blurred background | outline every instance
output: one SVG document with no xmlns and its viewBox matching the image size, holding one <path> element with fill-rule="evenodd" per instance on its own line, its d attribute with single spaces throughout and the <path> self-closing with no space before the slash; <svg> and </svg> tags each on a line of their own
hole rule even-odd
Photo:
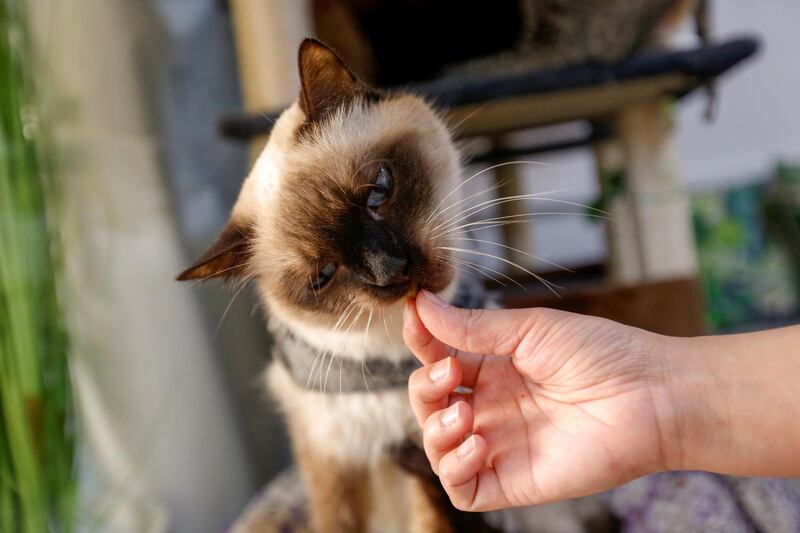
<svg viewBox="0 0 800 533">
<path fill-rule="evenodd" d="M 499 162 L 524 159 L 544 164 L 499 168 L 470 184 L 472 193 L 500 182 L 503 193 L 550 192 L 551 197 L 609 212 L 599 220 L 587 208 L 564 203 L 566 215 L 540 216 L 529 224 L 493 229 L 495 237 L 547 260 L 515 257 L 564 288 L 559 300 L 497 260 L 482 263 L 530 286 L 526 292 L 508 290 L 487 279 L 507 305 L 551 305 L 610 317 L 670 334 L 740 331 L 797 322 L 800 305 L 800 64 L 799 3 L 793 0 L 713 2 L 698 22 L 693 10 L 660 28 L 644 8 L 593 14 L 598 43 L 582 45 L 553 17 L 545 20 L 528 2 L 417 1 L 233 0 L 0 0 L 0 80 L 3 128 L 0 147 L 0 342 L 2 352 L 0 454 L 0 531 L 212 532 L 228 528 L 258 491 L 291 462 L 282 423 L 260 381 L 270 351 L 263 318 L 251 288 L 235 289 L 221 283 L 179 284 L 173 279 L 209 245 L 222 226 L 275 115 L 297 97 L 296 51 L 301 38 L 315 35 L 334 45 L 362 78 L 383 86 L 409 86 L 446 109 L 469 162 L 468 175 Z M 624 43 L 608 42 L 608 32 L 630 35 Z M 551 261 L 572 270 L 555 272 Z M 498 214 L 513 217 L 514 206 Z"/>
</svg>

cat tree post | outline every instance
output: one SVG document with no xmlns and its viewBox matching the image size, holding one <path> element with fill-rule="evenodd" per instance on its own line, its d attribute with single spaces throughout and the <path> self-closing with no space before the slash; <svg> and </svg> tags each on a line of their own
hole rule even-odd
<svg viewBox="0 0 800 533">
<path fill-rule="evenodd" d="M 240 80 L 244 104 L 247 111 L 256 112 L 266 109 L 284 108 L 296 99 L 299 88 L 299 80 L 297 70 L 297 47 L 304 37 L 312 34 L 309 2 L 293 0 L 229 0 L 231 10 Z M 253 160 L 261 152 L 266 136 L 254 138 L 250 144 Z"/>
<path fill-rule="evenodd" d="M 628 105 L 618 114 L 618 130 L 626 161 L 624 196 L 630 208 L 642 280 L 653 281 L 674 278 L 695 278 L 697 271 L 697 262 L 688 197 L 680 181 L 674 155 L 670 98 L 657 97 Z M 631 237 L 626 234 L 623 238 L 627 240 Z"/>
<path fill-rule="evenodd" d="M 619 139 L 613 137 L 593 145 L 597 176 L 606 201 L 602 208 L 608 212 L 609 217 L 605 223 L 608 254 L 607 265 L 609 281 L 615 285 L 631 285 L 643 280 L 643 268 L 635 219 L 630 197 L 622 191 L 626 180 L 626 169 L 624 149 Z"/>
</svg>

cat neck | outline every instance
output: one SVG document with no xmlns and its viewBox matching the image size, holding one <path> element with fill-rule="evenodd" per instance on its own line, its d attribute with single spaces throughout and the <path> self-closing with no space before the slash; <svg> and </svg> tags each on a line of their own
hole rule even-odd
<svg viewBox="0 0 800 533">
<path fill-rule="evenodd" d="M 382 359 L 392 361 L 406 360 L 410 355 L 402 339 L 402 322 L 403 302 L 401 301 L 390 306 L 372 311 L 358 309 L 349 309 L 335 324 L 320 324 L 308 322 L 275 309 L 270 310 L 269 328 L 276 337 L 288 332 L 317 351 L 334 353 L 339 357 L 357 360 Z"/>
<path fill-rule="evenodd" d="M 332 353 L 339 357 L 363 361 L 378 359 L 395 362 L 400 362 L 412 357 L 403 340 L 403 309 L 404 301 L 400 300 L 392 305 L 367 311 L 360 308 L 350 309 L 343 314 L 339 321 L 330 324 L 314 323 L 293 315 L 287 310 L 274 306 L 269 309 L 269 329 L 279 336 L 281 331 L 287 331 L 316 350 Z M 473 296 L 478 292 L 474 286 L 457 277 L 438 295 L 447 301 L 464 300 L 464 295 Z M 465 307 L 480 307 L 482 302 L 465 301 L 455 304 Z"/>
</svg>

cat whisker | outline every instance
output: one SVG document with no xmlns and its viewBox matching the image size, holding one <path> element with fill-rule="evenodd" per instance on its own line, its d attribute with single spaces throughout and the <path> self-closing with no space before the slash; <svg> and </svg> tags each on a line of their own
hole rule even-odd
<svg viewBox="0 0 800 533">
<path fill-rule="evenodd" d="M 465 275 L 482 281 L 482 278 L 488 276 L 482 272 L 478 271 L 481 277 L 476 277 L 474 272 L 464 270 L 461 265 L 453 263 L 452 264 L 448 264 L 459 272 Z M 499 283 L 502 285 L 502 282 L 496 281 Z"/>
<path fill-rule="evenodd" d="M 323 400 L 324 402 L 325 388 L 332 363 L 336 356 L 336 350 L 340 348 L 340 346 L 335 346 L 327 349 L 327 341 L 325 344 L 326 349 L 323 353 L 323 358 L 318 370 L 318 377 L 319 391 L 323 396 Z M 355 311 L 356 307 L 352 307 L 342 319 L 336 323 L 333 329 L 329 332 L 328 336 L 340 334 L 344 326 Z M 329 360 L 328 365 L 323 378 L 323 368 L 326 356 L 329 356 Z M 358 307 L 363 309 L 363 305 Z M 355 300 L 354 298 L 353 304 L 355 304 Z"/>
<path fill-rule="evenodd" d="M 552 198 L 542 197 L 541 194 L 548 194 L 560 191 L 549 191 L 545 193 L 517 195 L 489 200 L 465 210 L 451 218 L 451 219 L 435 227 L 432 232 L 444 226 L 446 227 L 451 224 L 456 224 L 478 213 L 499 205 L 519 201 L 542 201 L 560 204 L 575 206 L 587 209 L 595 212 L 589 214 L 597 214 L 605 216 L 609 215 L 608 213 L 596 208 L 575 202 Z"/>
<path fill-rule="evenodd" d="M 349 311 L 356 302 L 355 297 L 342 313 L 342 314 L 323 340 L 322 346 L 315 355 L 309 374 L 306 385 L 306 389 L 309 389 L 317 362 L 326 349 L 328 340 L 336 329 L 337 329 L 341 321 L 342 321 L 349 315 Z M 324 363 L 324 356 L 323 358 L 323 365 Z"/>
<path fill-rule="evenodd" d="M 527 291 L 528 289 L 515 280 L 500 272 L 476 263 L 469 263 L 461 261 L 458 263 L 454 263 L 450 265 L 460 272 L 471 277 L 475 277 L 476 271 L 478 275 L 477 279 L 481 282 L 483 278 L 487 278 L 503 287 L 508 287 L 508 285 L 492 275 L 485 272 L 480 269 L 486 269 L 495 272 L 508 279 L 515 284 L 521 287 L 522 289 Z M 473 271 L 463 270 L 462 266 L 469 268 Z"/>
<path fill-rule="evenodd" d="M 510 246 L 493 241 L 463 237 L 450 237 L 450 240 L 458 240 L 474 242 L 487 244 L 501 247 L 522 254 L 560 269 L 567 272 L 574 273 L 574 271 L 559 264 L 541 257 Z"/>
<path fill-rule="evenodd" d="M 373 315 L 374 308 L 370 306 L 369 314 L 365 331 L 364 338 L 364 344 L 362 349 L 363 353 L 361 360 L 361 366 L 362 376 L 368 394 L 370 391 L 366 378 L 365 372 L 366 348 L 366 340 L 369 334 L 369 331 Z M 340 394 L 341 392 L 341 365 L 340 367 Z"/>
<path fill-rule="evenodd" d="M 386 333 L 390 343 L 394 345 L 394 342 L 387 323 L 386 318 L 386 314 L 385 309 L 381 309 L 381 314 L 384 327 Z"/>
<path fill-rule="evenodd" d="M 504 287 L 508 287 L 508 285 L 493 276 L 482 271 L 481 268 L 486 268 L 488 271 L 488 267 L 484 267 L 475 263 L 469 263 L 461 260 L 453 259 L 456 263 L 473 270 L 479 273 L 481 276 L 486 277 Z"/>
<path fill-rule="evenodd" d="M 327 387 L 328 378 L 334 359 L 336 359 L 337 355 L 336 351 L 332 351 L 329 363 L 325 375 L 322 392 L 323 398 L 325 398 Z M 350 333 L 355 325 L 358 321 L 365 310 L 365 306 L 361 305 L 358 312 L 353 319 L 349 326 L 344 332 L 343 337 L 347 337 Z"/>
<path fill-rule="evenodd" d="M 484 194 L 487 194 L 498 189 L 506 184 L 509 180 L 509 178 L 505 178 L 493 186 L 473 194 L 459 201 L 453 203 L 437 211 L 432 212 L 426 220 L 424 224 L 425 228 L 429 227 L 431 223 L 446 212 L 453 208 L 463 204 L 471 200 Z"/>
<path fill-rule="evenodd" d="M 336 348 L 332 348 L 326 352 L 330 354 L 328 366 L 323 379 L 322 372 L 322 368 L 324 364 L 324 357 L 319 368 L 319 391 L 321 395 L 324 409 L 326 414 L 328 413 L 327 404 L 326 388 L 328 376 L 333 362 L 336 357 Z M 341 323 L 341 325 L 333 329 L 331 333 L 337 333 L 341 332 L 341 328 L 355 309 L 354 306 Z M 353 324 L 357 319 L 360 314 L 359 313 L 354 319 Z M 359 307 L 363 310 L 363 306 Z M 355 304 L 355 298 L 353 302 Z"/>
<path fill-rule="evenodd" d="M 364 167 L 374 163 L 378 163 L 388 161 L 386 158 L 375 159 L 369 160 L 361 164 L 352 174 L 350 181 L 351 183 L 355 183 L 358 175 Z M 358 186 L 355 190 L 357 191 L 366 185 L 373 186 L 373 184 L 367 184 Z"/>
<path fill-rule="evenodd" d="M 483 252 L 461 248 L 453 247 L 438 247 L 436 248 L 452 251 L 477 255 L 495 259 L 517 268 L 536 279 L 552 292 L 555 296 L 560 297 L 559 293 L 554 289 L 559 288 L 563 288 L 546 280 L 542 277 L 512 261 L 495 255 Z"/>
<path fill-rule="evenodd" d="M 274 125 L 275 123 L 275 119 L 271 117 L 265 112 L 261 112 L 260 114 L 262 118 L 266 119 L 268 121 L 272 124 Z"/>
<path fill-rule="evenodd" d="M 344 310 L 341 317 L 337 320 L 333 327 L 326 335 L 320 350 L 322 357 L 317 373 L 317 380 L 320 386 L 320 391 L 321 393 L 322 379 L 322 368 L 325 363 L 325 360 L 329 352 L 332 352 L 334 348 L 329 349 L 328 344 L 329 339 L 335 337 L 341 330 L 345 323 L 351 316 L 355 309 L 356 300 L 354 298 L 348 306 Z"/>
<path fill-rule="evenodd" d="M 452 131 L 458 130 L 457 129 L 480 112 L 484 110 L 485 108 L 496 100 L 496 97 L 491 99 L 484 103 L 453 125 L 448 128 Z"/>
<path fill-rule="evenodd" d="M 448 198 L 454 194 L 473 179 L 491 170 L 502 167 L 517 164 L 527 164 L 541 166 L 547 166 L 547 163 L 527 160 L 522 160 L 518 161 L 510 161 L 499 163 L 483 169 L 474 174 L 455 187 L 446 195 L 444 197 L 435 208 L 434 213 L 441 207 Z"/>
<path fill-rule="evenodd" d="M 319 304 L 319 301 L 317 292 L 314 286 L 313 279 L 312 281 L 311 277 L 309 273 L 309 283 L 315 298 L 316 303 Z M 317 260 L 316 259 L 315 264 L 316 276 L 319 277 L 319 261 Z"/>
<path fill-rule="evenodd" d="M 459 217 L 466 215 L 470 215 L 501 204 L 513 201 L 520 201 L 530 199 L 544 198 L 543 195 L 556 193 L 565 191 L 563 189 L 559 189 L 540 193 L 532 193 L 494 198 L 484 201 L 466 208 L 457 213 L 447 220 L 441 223 L 432 229 L 435 230 L 449 223 Z"/>
<path fill-rule="evenodd" d="M 524 290 L 528 289 L 516 280 L 510 277 L 504 273 L 490 267 L 477 263 L 469 261 L 463 258 L 457 258 L 461 261 L 482 269 L 488 270 L 502 277 L 518 286 Z M 506 286 L 506 285 L 501 282 L 501 285 Z"/>
<path fill-rule="evenodd" d="M 332 179 L 332 180 L 338 187 L 341 192 L 343 197 L 347 203 L 354 207 L 357 207 L 355 203 L 351 200 L 349 196 L 342 186 L 336 179 Z"/>
<path fill-rule="evenodd" d="M 607 220 L 609 218 L 601 215 L 585 214 L 571 212 L 536 212 L 532 213 L 517 214 L 491 218 L 472 222 L 451 228 L 448 228 L 444 231 L 434 235 L 434 239 L 457 232 L 463 229 L 478 226 L 483 226 L 476 229 L 486 229 L 489 227 L 496 227 L 496 225 L 504 225 L 518 223 L 529 223 L 531 218 L 538 216 L 563 215 L 578 216 Z M 507 219 L 520 218 L 523 217 L 530 217 L 523 220 L 509 220 Z"/>
<path fill-rule="evenodd" d="M 236 298 L 239 294 L 247 285 L 251 280 L 255 278 L 255 275 L 252 275 L 244 280 L 239 287 L 234 293 L 226 307 L 219 321 L 215 330 L 215 336 L 218 335 L 221 327 Z"/>
</svg>

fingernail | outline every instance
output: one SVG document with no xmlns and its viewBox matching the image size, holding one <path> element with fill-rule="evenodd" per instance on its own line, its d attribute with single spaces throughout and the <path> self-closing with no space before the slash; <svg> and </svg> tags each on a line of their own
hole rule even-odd
<svg viewBox="0 0 800 533">
<path fill-rule="evenodd" d="M 464 441 L 456 450 L 456 455 L 459 457 L 465 457 L 469 455 L 474 451 L 476 444 L 475 445 L 476 437 L 472 435 Z"/>
<path fill-rule="evenodd" d="M 451 362 L 451 358 L 449 357 L 440 361 L 439 361 L 432 366 L 429 372 L 429 376 L 431 380 L 437 382 L 442 380 L 446 378 L 450 371 Z"/>
<path fill-rule="evenodd" d="M 441 424 L 446 427 L 454 424 L 458 420 L 459 416 L 459 404 L 457 403 L 445 410 L 440 419 Z"/>
<path fill-rule="evenodd" d="M 422 293 L 426 300 L 440 308 L 446 308 L 450 306 L 436 294 L 426 290 L 423 290 Z"/>
</svg>

